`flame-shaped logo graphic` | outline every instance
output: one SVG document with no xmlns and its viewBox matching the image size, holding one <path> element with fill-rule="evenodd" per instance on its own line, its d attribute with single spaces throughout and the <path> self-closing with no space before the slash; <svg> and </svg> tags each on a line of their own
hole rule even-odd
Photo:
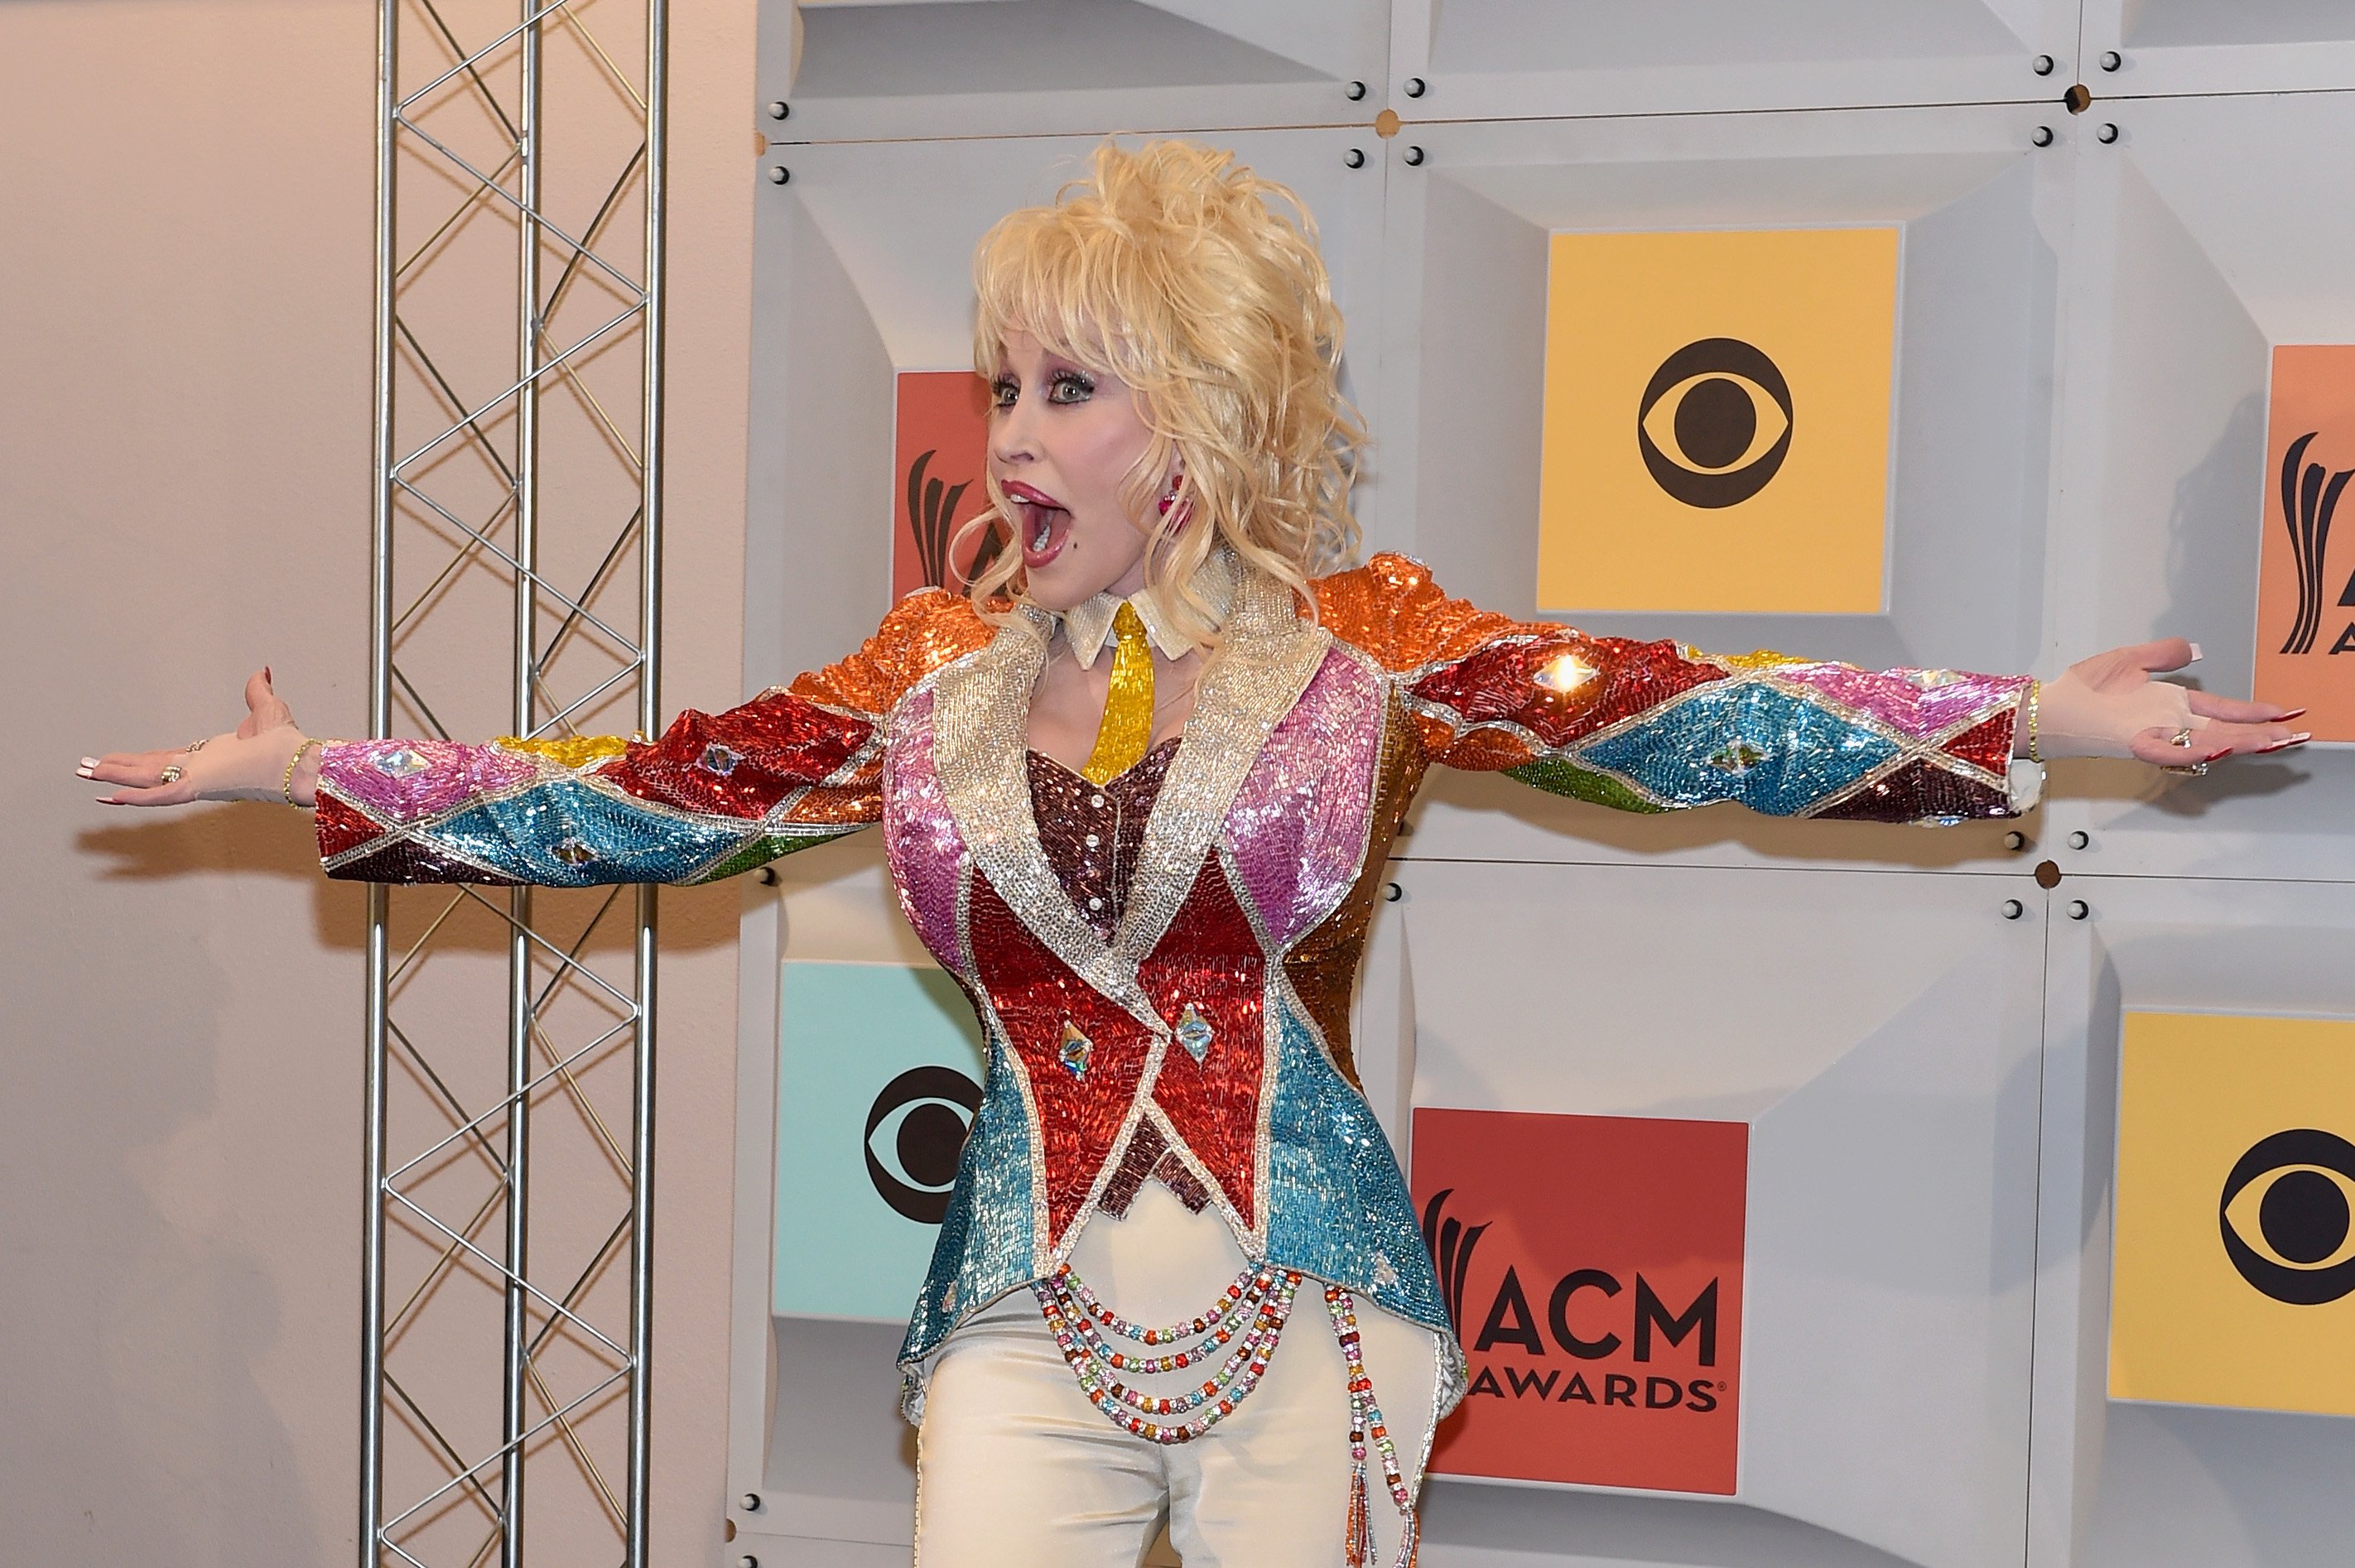
<svg viewBox="0 0 2355 1568">
<path fill-rule="evenodd" d="M 1455 1189 L 1451 1187 L 1436 1192 L 1426 1205 L 1421 1221 L 1424 1240 L 1434 1259 L 1443 1298 L 1452 1323 L 1461 1334 L 1463 1300 L 1470 1260 L 1482 1234 L 1489 1226 L 1486 1224 L 1467 1227 L 1454 1217 L 1442 1218 L 1444 1206 Z"/>
<path fill-rule="evenodd" d="M 907 479 L 908 522 L 928 586 L 948 588 L 948 552 L 954 513 L 971 482 L 947 486 L 937 477 L 926 479 L 926 470 L 938 452 L 936 449 L 924 450 L 911 465 Z"/>
<path fill-rule="evenodd" d="M 2328 540 L 2336 507 L 2355 470 L 2328 473 L 2321 463 L 2303 463 L 2306 452 L 2320 432 L 2309 431 L 2289 445 L 2285 454 L 2280 477 L 2284 519 L 2290 537 L 2299 588 L 2296 615 L 2281 652 L 2286 654 L 2310 653 L 2316 640 L 2323 600 Z M 2337 601 L 2340 608 L 2355 607 L 2355 576 L 2351 577 Z"/>
</svg>

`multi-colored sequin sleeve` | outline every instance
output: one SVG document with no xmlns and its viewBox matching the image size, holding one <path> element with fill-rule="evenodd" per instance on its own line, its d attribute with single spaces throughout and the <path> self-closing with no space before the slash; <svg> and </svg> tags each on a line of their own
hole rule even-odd
<svg viewBox="0 0 2355 1568">
<path fill-rule="evenodd" d="M 316 804 L 318 846 L 329 876 L 382 883 L 457 882 L 564 886 L 639 882 L 700 883 L 735 874 L 783 854 L 857 831 L 879 820 L 885 719 L 898 701 L 932 671 L 986 642 L 991 631 L 964 599 L 932 590 L 902 599 L 858 653 L 719 715 L 683 712 L 656 741 L 591 736 L 464 744 L 421 740 L 330 742 L 323 753 Z"/>
<path fill-rule="evenodd" d="M 1418 561 L 1382 554 L 1362 567 L 1316 583 L 1319 620 L 1388 669 L 1432 760 L 1460 768 L 1503 771 L 1543 789 L 1625 810 L 1653 812 L 1731 801 L 1775 815 L 1929 823 L 2016 814 L 2034 801 L 2035 769 L 2012 768 L 2015 721 L 2033 682 L 2027 677 L 1905 669 L 1881 672 L 1767 652 L 1722 657 L 1665 641 L 1590 637 L 1558 624 L 1516 621 L 1447 597 Z"/>
</svg>

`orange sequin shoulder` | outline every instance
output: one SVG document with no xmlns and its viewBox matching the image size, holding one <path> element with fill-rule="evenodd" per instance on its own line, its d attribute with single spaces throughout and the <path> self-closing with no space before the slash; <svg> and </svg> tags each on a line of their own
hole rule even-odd
<svg viewBox="0 0 2355 1568">
<path fill-rule="evenodd" d="M 857 652 L 793 681 L 787 689 L 792 694 L 832 706 L 879 717 L 890 712 L 903 695 L 932 673 L 989 643 L 996 630 L 982 619 L 966 597 L 928 588 L 901 599 Z"/>
<path fill-rule="evenodd" d="M 1319 621 L 1337 638 L 1366 652 L 1393 674 L 1465 657 L 1499 637 L 1516 630 L 1559 635 L 1561 628 L 1521 624 L 1507 615 L 1480 609 L 1465 600 L 1451 599 L 1436 585 L 1426 565 L 1397 553 L 1380 553 L 1361 567 L 1318 578 L 1312 583 Z"/>
</svg>

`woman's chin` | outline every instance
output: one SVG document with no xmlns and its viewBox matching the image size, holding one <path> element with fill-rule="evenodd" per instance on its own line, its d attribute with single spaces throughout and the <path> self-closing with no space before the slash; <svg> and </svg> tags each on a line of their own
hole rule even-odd
<svg viewBox="0 0 2355 1568">
<path fill-rule="evenodd" d="M 1029 602 L 1040 609 L 1059 614 L 1072 609 L 1090 599 L 1098 590 L 1056 580 L 1057 573 L 1034 571 L 1028 574 L 1025 593 Z"/>
<path fill-rule="evenodd" d="M 1110 577 L 1100 568 L 1089 571 L 1082 562 L 1072 560 L 1068 547 L 1043 566 L 1027 568 L 1026 596 L 1031 603 L 1041 609 L 1059 613 L 1069 610 L 1104 590 L 1119 574 Z"/>
</svg>

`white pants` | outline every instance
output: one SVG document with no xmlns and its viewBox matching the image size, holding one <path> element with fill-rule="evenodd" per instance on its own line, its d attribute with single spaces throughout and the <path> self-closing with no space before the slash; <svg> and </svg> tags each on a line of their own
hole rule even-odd
<svg viewBox="0 0 2355 1568">
<path fill-rule="evenodd" d="M 1187 1568 L 1330 1568 L 1342 1563 L 1351 1476 L 1346 1366 L 1317 1282 L 1305 1280 L 1264 1377 L 1235 1413 L 1191 1442 L 1162 1446 L 1114 1426 L 1084 1396 L 1028 1290 L 1018 1291 L 960 1328 L 935 1355 L 920 1436 L 915 1559 L 918 1568 L 1008 1568 L 1031 1563 L 1063 1568 L 1136 1568 L 1164 1520 Z M 1073 1256 L 1073 1267 L 1105 1304 L 1135 1322 L 1169 1323 L 1198 1314 L 1246 1266 L 1241 1252 L 1216 1213 L 1192 1214 L 1160 1183 L 1147 1183 L 1124 1217 L 1092 1215 Z M 1418 1488 L 1437 1397 L 1439 1340 L 1432 1331 L 1358 1299 L 1362 1355 L 1410 1488 Z M 1402 1524 L 1374 1454 L 1369 1454 L 1368 1496 L 1378 1563 L 1395 1555 Z M 1134 1380 L 1157 1393 L 1176 1393 L 1190 1381 L 1184 1372 Z"/>
</svg>

